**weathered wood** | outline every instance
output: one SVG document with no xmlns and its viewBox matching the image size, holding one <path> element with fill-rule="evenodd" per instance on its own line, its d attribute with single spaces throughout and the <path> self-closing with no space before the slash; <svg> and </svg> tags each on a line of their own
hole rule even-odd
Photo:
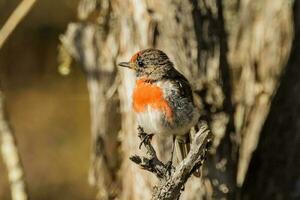
<svg viewBox="0 0 300 200">
<path fill-rule="evenodd" d="M 262 133 L 259 139 L 258 147 L 254 154 L 252 161 L 251 161 L 242 194 L 242 199 L 276 199 L 280 200 L 291 199 L 300 199 L 300 175 L 299 171 L 300 167 L 300 136 L 300 119 L 299 115 L 300 111 L 300 70 L 299 66 L 300 62 L 300 5 L 299 1 L 295 1 L 294 10 L 294 27 L 295 31 L 292 50 L 285 72 L 281 78 L 280 85 L 272 103 L 270 108 L 270 112 L 262 129 Z"/>
<path fill-rule="evenodd" d="M 17 147 L 16 139 L 13 131 L 8 120 L 5 106 L 4 95 L 0 89 L 0 129 L 1 151 L 4 163 L 7 169 L 10 186 L 12 200 L 26 200 L 30 198 L 28 198 L 27 185 L 25 181 L 24 170 L 20 157 L 19 151 Z"/>
<path fill-rule="evenodd" d="M 195 135 L 191 143 L 190 151 L 185 159 L 181 162 L 179 164 L 172 172 L 170 176 L 167 176 L 163 179 L 161 179 L 159 184 L 154 187 L 154 191 L 152 197 L 153 200 L 169 200 L 178 199 L 183 191 L 181 190 L 184 188 L 187 181 L 192 175 L 195 169 L 196 169 L 203 165 L 203 163 L 206 158 L 208 149 L 211 142 L 212 136 L 210 131 L 206 123 L 198 123 L 199 131 Z"/>
<path fill-rule="evenodd" d="M 112 14 L 110 10 L 111 5 L 110 1 L 82 1 L 79 7 L 79 12 L 82 22 L 70 24 L 66 33 L 61 39 L 63 46 L 70 54 L 76 60 L 82 64 L 84 73 L 86 74 L 89 93 L 91 121 L 91 129 L 92 135 L 91 140 L 92 144 L 91 155 L 91 163 L 89 180 L 91 184 L 97 187 L 98 191 L 98 198 L 103 199 L 111 199 L 115 198 L 119 190 L 118 181 L 116 180 L 120 157 L 118 153 L 118 133 L 120 126 L 120 116 L 116 109 L 118 105 L 117 92 L 118 85 L 120 81 L 116 74 L 116 70 L 114 64 L 118 49 L 115 38 L 108 36 L 106 38 L 106 32 L 109 27 L 109 22 L 105 21 L 95 24 L 95 17 L 104 18 L 108 18 Z M 101 11 L 101 15 L 95 15 Z M 112 27 L 109 31 L 113 32 Z"/>
</svg>

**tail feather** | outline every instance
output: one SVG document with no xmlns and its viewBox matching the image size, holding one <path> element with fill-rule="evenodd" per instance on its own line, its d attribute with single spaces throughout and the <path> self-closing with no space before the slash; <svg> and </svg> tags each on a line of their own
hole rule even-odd
<svg viewBox="0 0 300 200">
<path fill-rule="evenodd" d="M 180 162 L 186 157 L 190 150 L 190 138 L 189 134 L 185 134 L 187 135 L 180 136 L 176 136 L 175 142 L 175 146 L 177 158 L 178 162 Z M 194 173 L 193 172 L 194 176 L 199 177 L 201 176 L 201 172 L 199 167 Z"/>
</svg>

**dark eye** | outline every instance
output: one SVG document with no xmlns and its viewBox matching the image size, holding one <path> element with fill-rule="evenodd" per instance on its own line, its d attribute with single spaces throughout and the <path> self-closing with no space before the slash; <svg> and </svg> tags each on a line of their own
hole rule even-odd
<svg viewBox="0 0 300 200">
<path fill-rule="evenodd" d="M 138 57 L 136 63 L 137 61 L 137 65 L 140 67 L 144 67 L 144 63 L 143 62 L 140 58 L 141 57 Z"/>
</svg>

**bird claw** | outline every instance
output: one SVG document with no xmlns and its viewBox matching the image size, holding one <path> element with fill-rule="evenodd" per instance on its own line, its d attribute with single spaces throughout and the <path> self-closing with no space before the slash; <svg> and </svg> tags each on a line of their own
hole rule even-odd
<svg viewBox="0 0 300 200">
<path fill-rule="evenodd" d="M 169 176 L 171 176 L 171 173 L 173 168 L 172 161 L 168 161 L 166 164 L 166 170 Z"/>
<path fill-rule="evenodd" d="M 138 127 L 138 132 L 139 136 L 141 139 L 142 140 L 139 145 L 139 149 L 141 149 L 141 147 L 144 143 L 145 146 L 147 142 L 148 144 L 149 140 L 150 142 L 154 134 L 149 134 L 145 133 L 142 127 Z"/>
</svg>

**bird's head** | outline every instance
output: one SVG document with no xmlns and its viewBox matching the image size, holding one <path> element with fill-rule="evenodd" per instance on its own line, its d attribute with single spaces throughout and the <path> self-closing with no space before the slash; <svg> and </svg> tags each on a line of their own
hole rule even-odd
<svg viewBox="0 0 300 200">
<path fill-rule="evenodd" d="M 171 70 L 173 69 L 173 64 L 169 59 L 167 55 L 162 51 L 157 49 L 144 49 L 146 50 L 139 51 L 132 56 L 129 62 L 122 62 L 118 64 L 118 65 L 122 67 L 126 67 L 136 71 L 137 78 L 142 77 L 143 77 L 151 79 L 158 79 L 162 77 Z"/>
</svg>

